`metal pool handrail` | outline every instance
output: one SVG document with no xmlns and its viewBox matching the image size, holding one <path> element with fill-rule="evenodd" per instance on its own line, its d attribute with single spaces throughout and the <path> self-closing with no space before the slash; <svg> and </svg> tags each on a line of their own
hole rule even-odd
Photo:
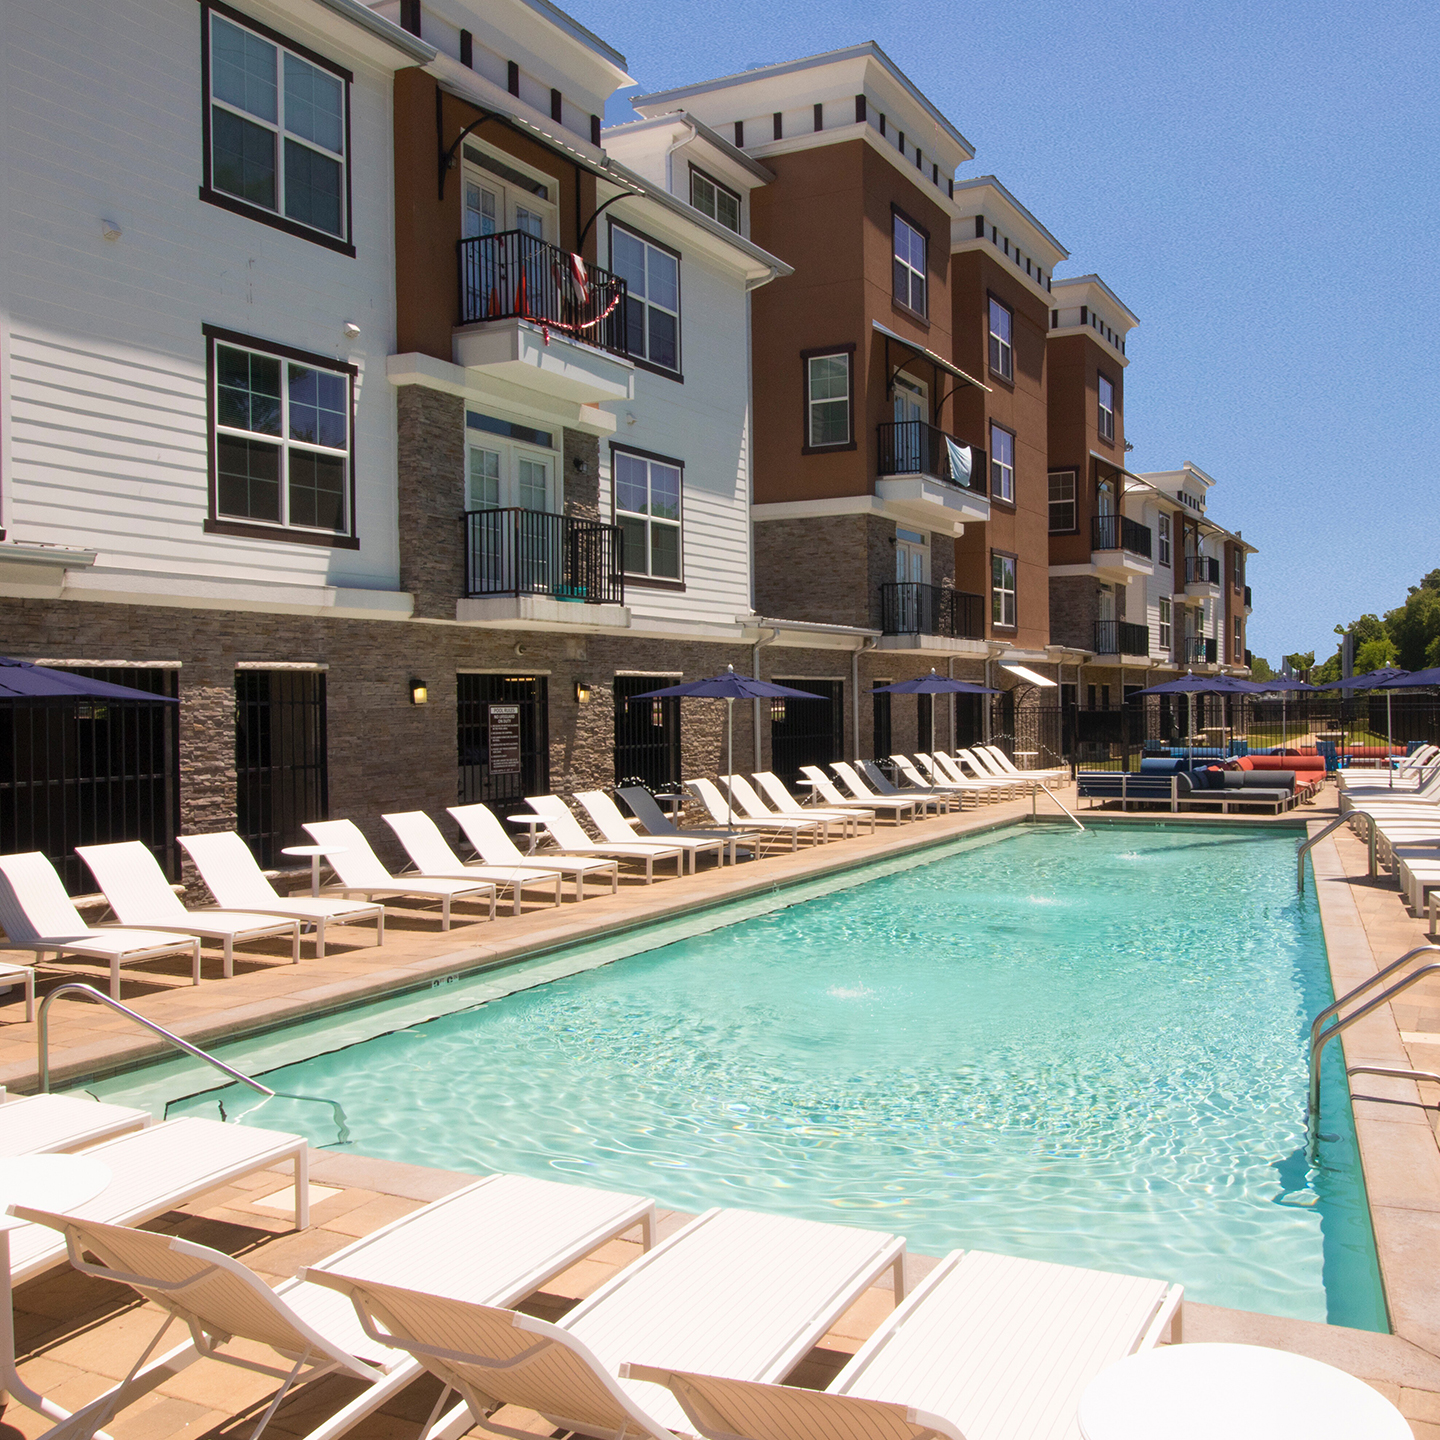
<svg viewBox="0 0 1440 1440">
<path fill-rule="evenodd" d="M 1038 791 L 1042 790 L 1075 825 L 1082 833 L 1086 833 L 1086 828 L 1078 819 L 1048 787 L 1038 782 L 1032 785 L 1032 816 L 1037 814 Z"/>
<path fill-rule="evenodd" d="M 1378 874 L 1376 849 L 1377 837 L 1375 818 L 1369 812 L 1352 810 L 1333 819 L 1321 831 L 1299 843 L 1297 850 L 1297 892 L 1304 893 L 1305 856 L 1317 843 L 1354 818 L 1361 816 L 1369 822 L 1368 857 L 1370 878 L 1375 878 Z"/>
<path fill-rule="evenodd" d="M 346 1115 L 340 1102 L 332 1099 L 275 1090 L 250 1077 L 93 987 L 81 982 L 67 982 L 50 991 L 40 1003 L 37 1025 L 37 1056 L 40 1093 L 49 1093 L 50 1085 L 48 1051 L 48 1014 L 51 1004 L 63 994 L 79 993 L 120 1013 L 187 1054 L 206 1063 L 259 1094 L 266 1100 L 277 1097 L 327 1105 L 331 1108 L 338 1135 L 337 1143 L 348 1143 L 350 1136 Z"/>
</svg>

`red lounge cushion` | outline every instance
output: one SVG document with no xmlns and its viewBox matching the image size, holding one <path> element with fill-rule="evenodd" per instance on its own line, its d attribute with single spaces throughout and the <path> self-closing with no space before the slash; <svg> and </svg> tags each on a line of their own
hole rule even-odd
<svg viewBox="0 0 1440 1440">
<path fill-rule="evenodd" d="M 1237 768 L 1244 770 L 1252 770 L 1256 768 L 1254 762 L 1247 756 L 1238 757 Z"/>
</svg>

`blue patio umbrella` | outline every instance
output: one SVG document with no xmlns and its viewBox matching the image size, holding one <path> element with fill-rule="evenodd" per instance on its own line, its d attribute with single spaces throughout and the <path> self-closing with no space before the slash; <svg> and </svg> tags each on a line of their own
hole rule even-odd
<svg viewBox="0 0 1440 1440">
<path fill-rule="evenodd" d="M 1225 675 L 1197 676 L 1188 670 L 1185 676 L 1134 692 L 1140 695 L 1172 695 L 1183 694 L 1187 696 L 1187 764 L 1191 757 L 1191 734 L 1193 730 L 1193 702 L 1188 698 L 1198 693 L 1236 694 L 1241 695 L 1254 693 L 1253 685 Z"/>
<path fill-rule="evenodd" d="M 179 704 L 174 698 L 111 683 L 61 670 L 0 656 L 0 698 L 54 698 L 136 700 Z"/>
<path fill-rule="evenodd" d="M 1382 667 L 1375 670 L 1339 680 L 1319 688 L 1326 690 L 1367 690 L 1379 688 L 1389 689 L 1411 681 L 1410 672 L 1392 667 Z M 1390 784 L 1393 789 L 1394 767 L 1388 752 L 1393 748 L 1393 730 L 1390 694 L 1386 693 L 1387 717 L 1387 767 L 1390 773 Z"/>
<path fill-rule="evenodd" d="M 872 688 L 871 694 L 982 694 L 991 695 L 1001 693 L 996 689 L 947 677 L 940 677 L 933 667 L 928 676 Z"/>
<path fill-rule="evenodd" d="M 809 700 L 820 698 L 814 694 L 735 673 L 733 665 L 729 665 L 726 672 L 715 676 L 643 692 L 629 698 L 703 698 L 722 699 L 727 702 L 727 773 L 733 773 L 733 703 L 737 699 L 790 698 Z"/>
<path fill-rule="evenodd" d="M 1377 682 L 1373 688 L 1386 689 L 1398 689 L 1417 688 L 1429 686 L 1440 686 L 1440 665 L 1415 672 L 1402 672 L 1392 679 Z"/>
</svg>

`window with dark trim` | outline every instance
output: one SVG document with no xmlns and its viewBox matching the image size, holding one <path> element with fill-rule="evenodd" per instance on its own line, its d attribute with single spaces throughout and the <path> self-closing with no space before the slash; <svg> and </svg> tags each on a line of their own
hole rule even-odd
<svg viewBox="0 0 1440 1440">
<path fill-rule="evenodd" d="M 991 557 L 992 624 L 995 628 L 1016 629 L 1016 592 L 1017 556 L 992 550 Z"/>
<path fill-rule="evenodd" d="M 1169 655 L 1172 644 L 1172 600 L 1163 596 L 1158 598 L 1157 621 L 1158 648 L 1162 654 Z"/>
<path fill-rule="evenodd" d="M 1049 472 L 1049 533 L 1074 533 L 1077 529 L 1076 491 L 1077 477 L 1075 470 Z"/>
<path fill-rule="evenodd" d="M 1097 373 L 1098 404 L 1098 430 L 1101 438 L 1113 442 L 1115 437 L 1115 407 L 1113 382 L 1103 373 Z"/>
<path fill-rule="evenodd" d="M 690 202 L 692 207 L 738 234 L 741 230 L 742 199 L 739 193 L 715 179 L 707 173 L 691 165 L 690 170 Z"/>
<path fill-rule="evenodd" d="M 611 269 L 627 282 L 626 328 L 629 358 L 678 378 L 681 369 L 680 330 L 680 254 L 613 220 L 609 223 Z"/>
<path fill-rule="evenodd" d="M 1013 311 L 991 295 L 988 302 L 989 356 L 989 369 L 1007 380 L 1013 379 Z"/>
<path fill-rule="evenodd" d="M 202 199 L 353 256 L 350 193 L 350 71 L 213 0 L 202 5 L 203 160 Z"/>
<path fill-rule="evenodd" d="M 354 548 L 354 390 L 356 366 L 207 326 L 207 404 L 210 464 L 209 532 Z"/>
<path fill-rule="evenodd" d="M 1169 515 L 1163 514 L 1158 517 L 1157 525 L 1158 547 L 1158 563 L 1163 566 L 1171 566 L 1171 521 Z"/>
<path fill-rule="evenodd" d="M 850 445 L 852 438 L 852 357 L 850 349 L 833 352 L 808 353 L 804 356 L 806 393 L 806 449 L 814 449 Z"/>
<path fill-rule="evenodd" d="M 990 429 L 991 471 L 991 498 L 1010 505 L 1015 505 L 1015 434 L 992 421 Z"/>
<path fill-rule="evenodd" d="M 623 568 L 626 575 L 663 583 L 678 584 L 683 581 L 682 508 L 684 461 L 611 444 L 613 522 L 622 532 Z"/>
<path fill-rule="evenodd" d="M 897 302 L 922 316 L 928 316 L 927 256 L 928 240 L 926 234 L 897 211 L 892 213 L 893 237 L 893 294 Z"/>
</svg>

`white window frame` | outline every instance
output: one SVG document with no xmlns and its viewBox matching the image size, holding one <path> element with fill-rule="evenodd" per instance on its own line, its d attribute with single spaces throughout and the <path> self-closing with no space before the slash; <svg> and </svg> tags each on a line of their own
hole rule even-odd
<svg viewBox="0 0 1440 1440">
<path fill-rule="evenodd" d="M 465 509 L 518 509 L 547 514 L 561 514 L 563 502 L 559 492 L 559 452 L 513 440 L 467 425 L 465 455 Z M 478 451 L 498 456 L 497 475 L 497 503 L 493 506 L 475 503 L 474 459 Z M 543 505 L 536 512 L 536 507 L 522 503 L 520 488 L 520 471 L 521 461 L 541 462 L 546 468 L 546 492 Z"/>
<path fill-rule="evenodd" d="M 1115 438 L 1115 423 L 1116 419 L 1114 382 L 1102 372 L 1097 372 L 1098 431 L 1102 439 L 1113 442 Z M 1108 386 L 1110 394 L 1110 402 L 1108 407 L 1105 400 L 1105 391 Z"/>
<path fill-rule="evenodd" d="M 1243 642 L 1243 623 L 1241 617 L 1235 616 L 1233 620 L 1233 638 L 1231 664 L 1243 664 L 1244 649 Z"/>
<path fill-rule="evenodd" d="M 682 256 L 679 251 L 652 239 L 632 226 L 612 217 L 610 224 L 610 269 L 618 274 L 614 253 L 616 232 L 620 232 L 644 247 L 647 278 L 649 274 L 651 251 L 673 260 L 675 268 L 676 305 L 674 309 L 652 300 L 648 295 L 638 296 L 632 291 L 628 293 L 627 304 L 643 306 L 644 320 L 641 328 L 646 349 L 642 355 L 632 350 L 627 351 L 630 359 L 665 376 L 683 381 L 683 293 Z M 650 313 L 652 309 L 673 316 L 675 321 L 675 363 L 673 367 L 650 358 Z M 628 346 L 629 325 L 627 317 L 626 330 Z"/>
<path fill-rule="evenodd" d="M 928 236 L 898 211 L 892 211 L 892 272 L 893 298 L 914 313 L 928 317 L 929 286 L 928 281 Z M 910 253 L 915 241 L 921 246 L 922 268 L 916 268 Z M 906 254 L 902 256 L 899 249 L 902 236 L 906 239 Z M 900 294 L 900 282 L 904 276 L 905 294 Z M 918 289 L 921 305 L 913 303 Z"/>
<path fill-rule="evenodd" d="M 204 141 L 202 199 L 353 256 L 351 201 L 351 72 L 265 26 L 213 0 L 202 4 L 204 115 Z M 215 56 L 214 27 L 217 21 L 231 26 L 276 49 L 276 117 L 273 121 L 220 98 L 215 92 L 214 77 Z M 218 109 L 265 130 L 274 137 L 275 206 L 270 206 L 220 188 L 215 183 L 214 146 L 214 113 Z M 340 152 L 336 152 L 286 127 L 285 59 L 286 55 L 340 83 L 342 97 Z M 293 143 L 339 165 L 339 229 L 332 231 L 289 216 L 286 210 L 286 143 Z"/>
<path fill-rule="evenodd" d="M 1169 514 L 1161 514 L 1158 518 L 1157 532 L 1158 536 L 1158 564 L 1169 567 L 1171 563 L 1171 523 Z"/>
<path fill-rule="evenodd" d="M 463 146 L 462 191 L 462 227 L 468 207 L 468 192 L 471 185 L 496 192 L 500 210 L 496 232 L 521 229 L 517 211 L 522 208 L 539 216 L 542 222 L 542 234 L 538 237 L 549 243 L 556 243 L 558 235 L 558 204 L 553 197 L 559 194 L 559 179 L 519 160 L 505 152 L 472 136 Z M 519 175 L 547 188 L 547 196 L 541 197 L 477 162 L 476 157 L 487 158 Z"/>
<path fill-rule="evenodd" d="M 1078 478 L 1076 470 L 1049 472 L 1049 533 L 1056 534 L 1076 533 L 1078 527 Z M 1056 506 L 1069 505 L 1070 523 L 1062 526 L 1056 525 Z M 1056 482 L 1068 483 L 1069 495 L 1056 497 Z"/>
<path fill-rule="evenodd" d="M 207 430 L 211 453 L 207 532 L 246 535 L 355 549 L 355 395 L 356 367 L 213 327 L 206 327 L 207 363 Z M 279 365 L 279 434 L 220 423 L 221 349 L 262 357 Z M 221 510 L 220 481 L 220 440 L 226 438 L 274 447 L 277 452 L 278 519 L 231 513 Z M 341 380 L 345 391 L 345 445 L 329 446 L 290 436 L 291 368 L 320 372 Z M 291 519 L 291 454 L 313 454 L 344 464 L 341 498 L 342 524 L 333 529 L 294 523 Z"/>
<path fill-rule="evenodd" d="M 682 460 L 616 445 L 611 448 L 611 489 L 612 523 L 620 526 L 624 520 L 644 522 L 646 529 L 646 569 L 629 569 L 622 535 L 620 542 L 621 562 L 626 579 L 665 588 L 684 588 L 684 488 L 685 466 Z M 618 468 L 621 457 L 644 463 L 646 467 L 647 513 L 623 509 L 619 502 Z M 652 470 L 656 465 L 676 470 L 678 474 L 677 495 L 678 514 L 675 519 L 657 518 L 650 514 L 648 496 L 653 493 Z M 656 575 L 653 564 L 653 530 L 658 525 L 674 531 L 676 540 L 677 575 Z"/>
<path fill-rule="evenodd" d="M 993 627 L 1005 629 L 1017 629 L 1018 559 L 1007 552 L 991 550 L 991 619 Z M 1003 583 L 1007 578 L 1010 584 Z"/>
<path fill-rule="evenodd" d="M 805 355 L 806 412 L 806 449 L 828 449 L 851 445 L 853 441 L 853 357 L 849 349 Z M 842 439 L 821 441 L 816 438 L 816 409 L 820 406 L 834 406 L 841 401 L 841 397 L 832 396 L 816 397 L 814 393 L 816 361 L 843 361 L 845 369 L 845 392 L 843 398 L 845 413 L 845 432 Z"/>
<path fill-rule="evenodd" d="M 743 197 L 738 191 L 720 181 L 709 173 L 692 164 L 690 168 L 690 187 L 689 204 L 702 214 L 738 234 L 743 233 Z M 720 196 L 727 196 L 734 203 L 735 221 L 733 225 L 720 214 Z M 706 186 L 712 192 L 707 209 L 703 190 Z"/>
<path fill-rule="evenodd" d="M 1013 380 L 1013 310 L 991 294 L 988 298 L 988 357 L 990 370 L 1007 380 Z M 1001 320 L 1004 333 L 997 329 L 997 319 Z"/>
<path fill-rule="evenodd" d="M 1168 655 L 1172 647 L 1172 601 L 1167 597 L 1159 597 L 1157 605 L 1157 643 L 1161 652 Z"/>
<path fill-rule="evenodd" d="M 990 463 L 991 499 L 998 499 L 1010 505 L 1015 504 L 1015 433 L 993 421 L 990 425 Z M 1009 441 L 1009 462 L 997 458 L 996 440 L 997 435 L 1004 435 Z"/>
</svg>

